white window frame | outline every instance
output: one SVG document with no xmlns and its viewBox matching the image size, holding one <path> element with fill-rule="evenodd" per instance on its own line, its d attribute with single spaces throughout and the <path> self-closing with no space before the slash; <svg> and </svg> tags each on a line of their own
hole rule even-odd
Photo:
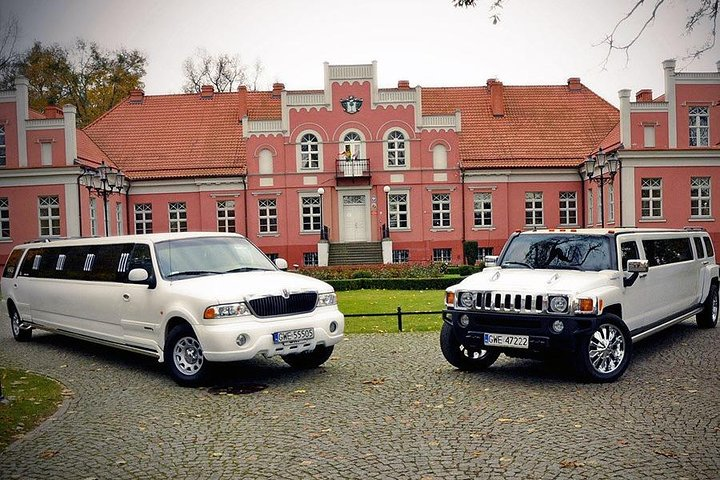
<svg viewBox="0 0 720 480">
<path fill-rule="evenodd" d="M 9 200 L 6 196 L 0 199 L 0 239 L 6 240 L 11 238 L 10 221 Z"/>
<path fill-rule="evenodd" d="M 273 198 L 258 199 L 258 210 L 259 232 L 261 235 L 265 234 L 269 234 L 273 235 L 278 233 L 278 220 L 277 199 Z"/>
<path fill-rule="evenodd" d="M 615 191 L 614 184 L 610 183 L 608 186 L 608 223 L 615 223 Z"/>
<path fill-rule="evenodd" d="M 297 166 L 299 171 L 315 171 L 322 170 L 323 166 L 322 157 L 323 145 L 317 132 L 313 131 L 304 131 L 298 136 L 297 149 L 297 156 L 298 162 Z M 314 142 L 308 140 L 310 136 L 314 137 Z"/>
<path fill-rule="evenodd" d="M 409 249 L 398 249 L 392 251 L 392 263 L 409 263 Z"/>
<path fill-rule="evenodd" d="M 38 224 L 40 233 L 39 237 L 43 238 L 60 236 L 61 232 L 61 218 L 59 196 L 42 196 L 38 197 Z"/>
<path fill-rule="evenodd" d="M 304 253 L 303 254 L 303 265 L 306 266 L 318 266 L 319 264 L 318 257 L 318 253 L 316 252 L 306 252 Z"/>
<path fill-rule="evenodd" d="M 319 194 L 301 194 L 299 203 L 300 207 L 300 231 L 304 233 L 320 233 L 321 224 L 321 198 Z M 310 229 L 305 229 L 305 219 L 308 219 L 310 224 Z"/>
<path fill-rule="evenodd" d="M 115 208 L 115 212 L 116 234 L 119 235 L 124 235 L 123 222 L 123 214 L 122 203 L 117 202 Z"/>
<path fill-rule="evenodd" d="M 578 216 L 577 207 L 577 191 L 563 191 L 559 193 L 559 224 L 565 226 L 574 226 L 578 225 L 577 220 Z"/>
<path fill-rule="evenodd" d="M 384 155 L 386 168 L 391 169 L 409 169 L 410 165 L 409 158 L 409 135 L 403 129 L 397 128 L 391 128 L 386 134 L 384 139 L 385 143 Z"/>
<path fill-rule="evenodd" d="M 485 228 L 493 226 L 492 205 L 492 192 L 478 192 L 473 195 L 473 203 L 474 207 L 473 214 L 473 224 L 475 228 Z"/>
<path fill-rule="evenodd" d="M 91 197 L 89 200 L 89 209 L 90 231 L 90 235 L 94 237 L 98 235 L 98 228 L 97 207 L 97 203 L 96 198 Z"/>
<path fill-rule="evenodd" d="M 450 263 L 452 262 L 452 248 L 433 248 L 433 262 L 437 262 Z"/>
<path fill-rule="evenodd" d="M 135 220 L 134 222 L 136 234 L 148 234 L 153 233 L 152 210 L 152 203 L 140 203 L 134 205 Z M 142 226 L 142 228 L 138 230 L 138 226 Z"/>
<path fill-rule="evenodd" d="M 432 229 L 448 229 L 452 228 L 451 219 L 451 196 L 449 192 L 447 193 L 435 193 L 431 194 L 432 216 Z"/>
<path fill-rule="evenodd" d="M 651 220 L 663 218 L 662 183 L 662 178 L 654 177 L 650 178 L 641 178 L 641 219 L 649 219 Z M 652 212 L 659 212 L 657 215 Z"/>
<path fill-rule="evenodd" d="M 688 143 L 690 147 L 705 147 L 709 146 L 709 122 L 710 118 L 708 106 L 691 106 L 688 111 L 689 133 Z"/>
<path fill-rule="evenodd" d="M 391 191 L 388 195 L 388 229 L 395 231 L 399 230 L 404 231 L 410 230 L 411 226 L 410 221 L 410 196 L 409 191 Z"/>
<path fill-rule="evenodd" d="M 3 167 L 7 165 L 6 146 L 6 141 L 5 126 L 0 124 L 0 167 Z"/>
<path fill-rule="evenodd" d="M 712 214 L 711 208 L 712 200 L 711 178 L 707 176 L 701 177 L 691 177 L 691 187 L 690 191 L 691 207 L 691 218 L 707 219 L 711 218 Z"/>
<path fill-rule="evenodd" d="M 644 124 L 643 127 L 643 139 L 645 148 L 654 148 L 656 145 L 656 124 Z"/>
<path fill-rule="evenodd" d="M 168 202 L 169 232 L 187 232 L 187 209 L 186 202 Z"/>
<path fill-rule="evenodd" d="M 587 208 L 587 226 L 593 225 L 594 221 L 594 195 L 592 189 L 587 189 L 587 203 L 586 201 Z"/>
<path fill-rule="evenodd" d="M 543 192 L 525 192 L 525 226 L 529 227 L 544 226 L 543 196 Z"/>
<path fill-rule="evenodd" d="M 217 232 L 223 232 L 234 233 L 236 230 L 236 215 L 235 206 L 236 208 L 235 200 L 217 200 L 216 206 Z"/>
<path fill-rule="evenodd" d="M 342 160 L 346 145 L 349 145 L 351 153 L 352 159 L 366 159 L 365 148 L 365 138 L 361 132 L 353 129 L 354 130 L 349 130 L 343 133 L 341 137 L 339 156 Z M 348 137 L 354 137 L 351 139 Z"/>
</svg>

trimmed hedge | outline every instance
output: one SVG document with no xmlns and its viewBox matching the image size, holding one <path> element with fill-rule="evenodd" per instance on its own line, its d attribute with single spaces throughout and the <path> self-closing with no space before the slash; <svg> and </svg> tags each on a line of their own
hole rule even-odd
<svg viewBox="0 0 720 480">
<path fill-rule="evenodd" d="M 324 280 L 328 283 L 337 291 L 341 291 L 365 289 L 402 290 L 443 290 L 462 281 L 462 277 L 442 277 L 440 278 L 362 278 L 331 280 Z"/>
</svg>

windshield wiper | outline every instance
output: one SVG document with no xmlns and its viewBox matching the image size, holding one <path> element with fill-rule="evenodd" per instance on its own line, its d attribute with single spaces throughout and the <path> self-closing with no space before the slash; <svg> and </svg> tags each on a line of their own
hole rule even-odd
<svg viewBox="0 0 720 480">
<path fill-rule="evenodd" d="M 525 267 L 534 270 L 535 268 L 529 264 L 524 262 L 512 261 L 507 261 L 502 264 L 501 267 L 505 267 L 507 265 L 517 265 Z"/>
<path fill-rule="evenodd" d="M 222 272 L 213 271 L 197 270 L 190 270 L 186 271 L 172 272 L 165 277 L 169 278 L 177 276 L 185 275 L 189 276 L 198 275 L 210 275 L 222 273 Z"/>
<path fill-rule="evenodd" d="M 231 269 L 224 272 L 222 273 L 236 273 L 240 272 L 257 271 L 270 271 L 269 269 L 254 267 L 239 267 L 237 268 Z"/>
</svg>

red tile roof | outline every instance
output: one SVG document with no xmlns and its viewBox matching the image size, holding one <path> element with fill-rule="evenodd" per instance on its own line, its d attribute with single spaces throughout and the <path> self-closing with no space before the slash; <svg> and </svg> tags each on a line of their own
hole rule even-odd
<svg viewBox="0 0 720 480">
<path fill-rule="evenodd" d="M 266 119 L 281 119 L 281 100 L 279 96 L 273 96 L 271 91 L 266 92 L 248 92 L 247 102 L 249 118 L 261 120 Z"/>
<path fill-rule="evenodd" d="M 531 167 L 566 167 L 579 165 L 618 122 L 619 115 L 617 109 L 584 86 L 573 92 L 567 85 L 557 86 L 503 86 L 504 116 L 492 116 L 488 87 L 422 88 L 423 115 L 453 114 L 457 109 L 461 110 L 460 156 L 464 168 Z"/>
<path fill-rule="evenodd" d="M 100 165 L 102 162 L 112 166 L 117 166 L 108 157 L 88 136 L 84 131 L 77 129 L 77 153 L 79 162 L 83 165 L 95 167 Z"/>
<path fill-rule="evenodd" d="M 84 129 L 87 134 L 126 174 L 131 179 L 144 179 L 221 176 L 237 176 L 245 174 L 245 143 L 239 118 L 238 93 L 215 93 L 211 98 L 201 99 L 199 94 L 144 96 L 141 102 L 131 102 L 129 97 Z"/>
</svg>

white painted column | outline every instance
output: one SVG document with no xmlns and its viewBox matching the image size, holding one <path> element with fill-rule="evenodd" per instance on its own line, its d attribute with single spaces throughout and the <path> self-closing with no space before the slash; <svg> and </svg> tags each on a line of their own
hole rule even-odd
<svg viewBox="0 0 720 480">
<path fill-rule="evenodd" d="M 23 77 L 17 77 L 15 81 L 16 93 L 16 112 L 19 168 L 26 168 L 28 165 L 27 149 L 26 126 L 26 121 L 29 115 L 29 93 L 28 95 L 29 82 L 27 78 Z"/>
<path fill-rule="evenodd" d="M 675 88 L 675 71 L 676 61 L 672 59 L 670 60 L 666 60 L 662 63 L 665 76 L 665 99 L 668 103 L 668 130 L 669 148 L 677 148 L 677 114 Z"/>
<path fill-rule="evenodd" d="M 328 266 L 329 254 L 329 242 L 324 240 L 318 241 L 318 266 Z"/>
<path fill-rule="evenodd" d="M 623 165 L 620 170 L 621 184 L 621 201 L 622 205 L 621 216 L 621 226 L 633 227 L 636 226 L 635 195 L 635 180 L 634 167 Z"/>
<path fill-rule="evenodd" d="M 620 142 L 628 149 L 632 148 L 631 128 L 630 99 L 631 91 L 627 89 L 618 90 L 618 94 L 620 102 Z"/>
<path fill-rule="evenodd" d="M 64 128 L 65 150 L 65 164 L 69 166 L 74 165 L 74 162 L 77 157 L 77 144 L 76 121 L 76 116 L 77 110 L 75 106 L 71 105 L 63 105 Z"/>
<path fill-rule="evenodd" d="M 67 183 L 64 185 L 65 189 L 64 199 L 65 197 L 65 219 L 68 237 L 76 237 L 80 236 L 80 207 L 78 195 L 78 185 L 74 183 Z"/>
<path fill-rule="evenodd" d="M 381 245 L 382 243 L 382 256 L 384 264 L 388 264 L 392 263 L 392 257 L 393 243 L 391 239 L 387 238 L 382 240 Z"/>
</svg>

